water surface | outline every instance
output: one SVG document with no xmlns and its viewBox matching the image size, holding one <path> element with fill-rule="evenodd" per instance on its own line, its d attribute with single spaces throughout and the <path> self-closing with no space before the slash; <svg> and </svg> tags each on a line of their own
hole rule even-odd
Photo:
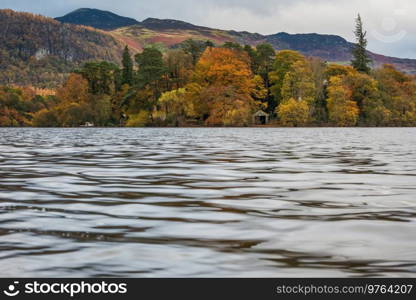
<svg viewBox="0 0 416 300">
<path fill-rule="evenodd" d="M 163 277 L 329 277 L 399 276 L 416 277 L 416 128 L 366 129 L 276 129 L 272 128 L 222 129 L 203 128 L 197 129 L 13 129 L 0 129 L 0 277 L 89 277 L 96 276 Z"/>
</svg>

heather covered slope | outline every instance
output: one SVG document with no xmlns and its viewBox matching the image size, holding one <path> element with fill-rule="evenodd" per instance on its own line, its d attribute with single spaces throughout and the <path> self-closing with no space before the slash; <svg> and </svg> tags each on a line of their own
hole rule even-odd
<svg viewBox="0 0 416 300">
<path fill-rule="evenodd" d="M 209 40 L 218 45 L 220 45 L 228 41 L 235 41 L 235 37 L 229 33 L 225 31 L 213 29 L 192 29 L 184 27 L 178 28 L 157 28 L 153 26 L 148 26 L 141 24 L 140 25 L 136 25 L 117 29 L 111 32 L 115 37 L 128 45 L 132 50 L 141 51 L 145 46 L 153 44 L 158 44 L 163 47 L 169 48 L 179 44 L 186 40 L 191 39 L 199 41 L 204 41 Z"/>
<path fill-rule="evenodd" d="M 179 44 L 188 39 L 193 39 L 199 41 L 212 41 L 215 45 L 220 45 L 226 42 L 237 42 L 243 45 L 247 44 L 251 45 L 255 45 L 266 41 L 266 37 L 260 34 L 245 32 L 230 31 L 205 27 L 181 21 L 169 19 L 149 18 L 140 23 L 132 26 L 118 28 L 110 32 L 116 37 L 130 46 L 133 50 L 140 51 L 146 46 L 150 44 L 158 44 L 164 47 L 169 48 Z"/>
<path fill-rule="evenodd" d="M 62 82 L 66 74 L 86 61 L 97 60 L 104 60 L 114 62 L 119 62 L 123 45 L 111 35 L 93 28 L 68 24 L 63 24 L 53 19 L 27 13 L 15 12 L 11 10 L 0 10 L 0 84 L 31 85 L 42 87 L 54 87 Z"/>
</svg>

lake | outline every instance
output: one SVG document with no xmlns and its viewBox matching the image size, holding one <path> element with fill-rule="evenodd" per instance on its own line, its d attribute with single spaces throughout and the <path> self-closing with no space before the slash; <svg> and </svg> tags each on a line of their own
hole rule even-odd
<svg viewBox="0 0 416 300">
<path fill-rule="evenodd" d="M 102 129 L 98 128 L 58 129 L 2 128 L 0 132 L 0 263 L 1 277 L 276 277 L 416 277 L 416 128 L 319 128 L 297 129 L 267 128 L 186 128 Z"/>
</svg>

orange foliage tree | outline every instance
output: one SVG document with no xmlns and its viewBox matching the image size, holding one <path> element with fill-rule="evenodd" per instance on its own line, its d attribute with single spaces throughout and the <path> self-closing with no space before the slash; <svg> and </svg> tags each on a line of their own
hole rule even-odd
<svg viewBox="0 0 416 300">
<path fill-rule="evenodd" d="M 79 74 L 71 74 L 68 78 L 64 86 L 57 90 L 56 96 L 64 103 L 68 104 L 74 102 L 79 104 L 87 101 L 88 97 L 88 91 L 89 89 L 87 80 L 83 78 L 83 76 Z"/>
<path fill-rule="evenodd" d="M 196 66 L 194 78 L 197 83 L 203 87 L 201 91 L 200 97 L 202 101 L 207 101 L 209 113 L 206 123 L 208 125 L 223 125 L 227 126 L 234 125 L 239 126 L 248 125 L 251 119 L 251 113 L 258 103 L 254 100 L 253 96 L 261 92 L 259 77 L 255 78 L 250 67 L 250 60 L 246 52 L 227 48 L 207 48 L 201 57 Z"/>
</svg>

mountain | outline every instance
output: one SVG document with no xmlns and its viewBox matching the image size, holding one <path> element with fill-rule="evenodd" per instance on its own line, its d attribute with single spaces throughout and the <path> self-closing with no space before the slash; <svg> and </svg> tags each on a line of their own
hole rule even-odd
<svg viewBox="0 0 416 300">
<path fill-rule="evenodd" d="M 307 56 L 317 57 L 326 61 L 346 64 L 352 60 L 352 56 L 351 52 L 355 44 L 349 42 L 340 36 L 332 35 L 326 35 L 313 33 L 309 34 L 297 34 L 279 33 L 272 35 L 266 36 L 266 42 L 271 43 L 276 50 L 290 49 L 298 51 Z M 391 64 L 396 66 L 400 70 L 412 74 L 416 74 L 416 60 L 412 59 L 406 59 L 386 56 L 367 51 L 373 61 L 374 67 L 379 67 L 384 64 Z"/>
<path fill-rule="evenodd" d="M 340 36 L 332 35 L 326 35 L 313 33 L 311 34 L 290 34 L 282 32 L 272 35 L 266 36 L 266 41 L 274 46 L 277 50 L 288 49 L 299 51 L 308 56 L 320 57 L 321 58 L 328 61 L 347 61 L 351 59 L 351 52 L 353 45 Z"/>
<path fill-rule="evenodd" d="M 56 20 L 91 26 L 96 28 L 105 29 L 117 39 L 126 44 L 136 52 L 140 51 L 149 44 L 160 44 L 168 48 L 173 47 L 187 39 L 204 40 L 210 40 L 218 45 L 228 41 L 255 46 L 260 43 L 268 42 L 277 50 L 289 49 L 298 51 L 307 56 L 317 57 L 326 61 L 347 64 L 352 59 L 351 50 L 354 44 L 339 36 L 313 33 L 307 34 L 291 34 L 283 32 L 270 35 L 263 35 L 255 33 L 216 29 L 196 25 L 178 20 L 150 18 L 146 19 L 142 22 L 119 16 L 109 12 L 92 9 L 80 9 Z M 369 52 L 370 57 L 374 60 L 374 68 L 386 63 L 395 65 L 398 69 L 408 73 L 416 74 L 416 60 L 391 57 Z"/>
<path fill-rule="evenodd" d="M 351 51 L 354 45 L 343 38 L 335 35 L 328 35 L 312 33 L 308 34 L 291 34 L 283 32 L 271 35 L 262 35 L 257 33 L 241 32 L 230 30 L 226 30 L 214 29 L 195 25 L 181 21 L 167 19 L 167 20 L 151 18 L 135 25 L 116 29 L 110 32 L 117 38 L 130 46 L 133 50 L 140 51 L 147 45 L 157 43 L 169 48 L 174 46 L 182 42 L 187 39 L 204 40 L 210 40 L 219 45 L 228 41 L 233 42 L 237 42 L 244 45 L 247 44 L 254 46 L 260 43 L 269 43 L 277 50 L 289 49 L 298 51 L 307 56 L 317 57 L 329 62 L 335 62 L 345 64 L 349 63 L 352 58 Z M 390 64 L 395 65 L 398 69 L 411 74 L 416 74 L 416 60 L 412 59 L 405 59 L 385 56 L 368 51 L 369 55 L 374 60 L 374 67 L 378 67 L 384 64 Z"/>
<path fill-rule="evenodd" d="M 111 12 L 94 9 L 86 8 L 82 8 L 74 11 L 62 17 L 55 18 L 56 20 L 64 23 L 89 26 L 96 28 L 104 30 L 110 30 L 126 26 L 130 26 L 140 23 L 134 19 L 120 16 Z"/>
<path fill-rule="evenodd" d="M 28 13 L 22 13 L 9 10 L 0 10 L 0 84 L 33 85 L 40 87 L 54 87 L 63 82 L 66 74 L 86 61 L 97 60 L 103 60 L 114 62 L 120 62 L 123 45 L 109 33 L 92 28 L 68 24 L 63 24 L 53 19 Z"/>
<path fill-rule="evenodd" d="M 263 35 L 255 33 L 216 29 L 196 25 L 178 20 L 149 18 L 141 22 L 131 19 L 118 16 L 112 13 L 93 9 L 80 9 L 61 18 L 54 19 L 28 13 L 21 13 L 10 10 L 0 10 L 0 84 L 33 85 L 40 87 L 52 88 L 62 83 L 67 73 L 78 67 L 87 61 L 102 60 L 119 63 L 124 46 L 128 45 L 134 53 L 140 52 L 144 47 L 150 44 L 157 44 L 166 48 L 172 48 L 188 39 L 193 39 L 203 41 L 210 40 L 219 46 L 227 41 L 255 46 L 260 43 L 269 42 L 276 50 L 289 49 L 296 50 L 308 56 L 318 57 L 330 62 L 347 63 L 351 60 L 351 50 L 353 44 L 336 35 L 308 34 L 290 34 L 281 32 L 273 35 Z M 393 64 L 399 69 L 408 73 L 416 74 L 416 60 L 396 58 L 369 52 L 374 61 L 376 66 L 386 63 Z M 73 22 L 81 25 L 67 24 Z"/>
</svg>

